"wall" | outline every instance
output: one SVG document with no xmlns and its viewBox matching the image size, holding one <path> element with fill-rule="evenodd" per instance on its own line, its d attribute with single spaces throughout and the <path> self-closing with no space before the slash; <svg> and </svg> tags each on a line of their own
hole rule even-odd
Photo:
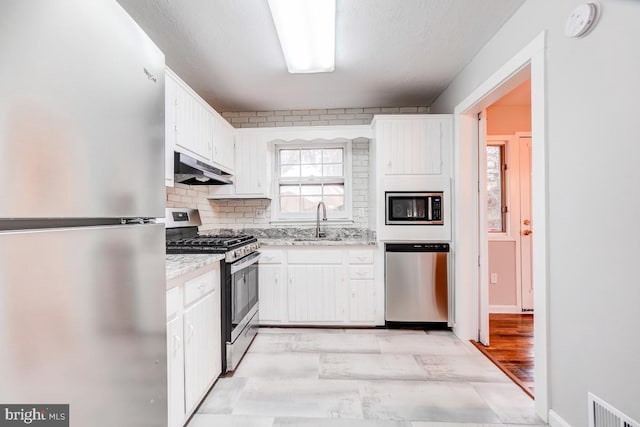
<svg viewBox="0 0 640 427">
<path fill-rule="evenodd" d="M 207 230 L 221 228 L 241 229 L 248 228 L 263 228 L 270 227 L 269 221 L 271 214 L 270 209 L 271 201 L 264 199 L 232 200 L 207 200 L 208 186 L 190 186 L 178 184 L 174 187 L 166 187 L 167 207 L 183 207 L 199 209 L 203 225 L 200 230 Z M 352 204 L 354 216 L 354 222 L 352 227 L 368 228 L 369 146 L 368 139 L 357 139 L 352 142 L 352 153 L 353 193 Z M 256 209 L 265 210 L 264 218 L 256 218 Z M 363 216 L 356 216 L 362 211 Z"/>
<path fill-rule="evenodd" d="M 489 304 L 492 306 L 514 306 L 517 304 L 516 273 L 516 243 L 512 241 L 488 241 L 489 250 L 488 265 L 489 274 L 497 274 L 498 280 L 495 284 L 490 282 L 489 287 Z"/>
<path fill-rule="evenodd" d="M 564 36 L 564 22 L 578 2 L 571 0 L 527 0 L 523 5 L 453 81 L 431 107 L 432 113 L 451 113 L 458 104 L 502 65 L 543 30 L 547 31 L 546 68 L 547 184 L 549 279 L 548 299 L 550 408 L 573 427 L 587 426 L 587 392 L 591 391 L 635 419 L 640 421 L 640 357 L 640 341 L 638 337 L 640 289 L 637 264 L 640 251 L 640 199 L 637 186 L 640 179 L 637 108 L 640 91 L 640 57 L 638 53 L 640 2 L 629 0 L 611 0 L 601 3 L 602 13 L 595 31 L 582 39 L 569 39 Z M 603 195 L 616 202 L 607 222 L 593 223 L 594 195 Z"/>
<path fill-rule="evenodd" d="M 405 114 L 428 113 L 428 106 L 415 106 L 413 107 L 387 107 L 365 108 L 345 108 L 298 110 L 287 110 L 252 112 L 223 112 L 222 116 L 228 120 L 234 127 L 240 128 L 271 127 L 312 126 L 341 125 L 358 125 L 369 124 L 375 114 Z"/>
<path fill-rule="evenodd" d="M 492 105 L 487 110 L 487 135 L 511 135 L 521 131 L 531 131 L 531 106 Z"/>
</svg>

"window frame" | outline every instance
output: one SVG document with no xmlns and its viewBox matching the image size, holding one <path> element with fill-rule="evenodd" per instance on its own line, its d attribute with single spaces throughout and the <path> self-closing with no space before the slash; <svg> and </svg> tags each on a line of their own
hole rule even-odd
<svg viewBox="0 0 640 427">
<path fill-rule="evenodd" d="M 508 166 L 509 152 L 509 145 L 507 140 L 487 140 L 485 146 L 485 150 L 489 147 L 500 147 L 501 149 L 500 167 L 501 173 L 501 207 L 502 229 L 494 231 L 489 228 L 489 222 L 488 224 L 489 215 L 487 211 L 487 231 L 490 236 L 505 236 L 509 235 L 511 210 L 510 207 L 510 187 L 509 183 L 510 175 L 510 171 Z M 486 173 L 488 173 L 488 163 L 485 167 Z M 488 161 L 488 157 L 485 153 L 485 161 Z M 486 188 L 488 203 L 488 187 Z"/>
<path fill-rule="evenodd" d="M 281 184 L 296 182 L 297 183 L 319 183 L 323 181 L 326 183 L 327 179 L 323 178 L 301 178 L 295 181 L 290 178 L 283 179 L 280 175 L 280 150 L 297 149 L 314 149 L 323 148 L 328 149 L 343 148 L 343 177 L 336 179 L 344 182 L 344 210 L 341 212 L 331 212 L 327 211 L 328 222 L 337 223 L 353 223 L 352 204 L 353 188 L 352 165 L 352 143 L 348 140 L 341 140 L 339 141 L 314 141 L 306 142 L 296 141 L 288 142 L 280 141 L 274 142 L 273 151 L 274 155 L 273 170 L 274 174 L 273 185 L 273 197 L 271 205 L 271 223 L 278 223 L 315 224 L 316 220 L 316 212 L 298 213 L 282 213 L 280 207 L 280 188 Z"/>
</svg>

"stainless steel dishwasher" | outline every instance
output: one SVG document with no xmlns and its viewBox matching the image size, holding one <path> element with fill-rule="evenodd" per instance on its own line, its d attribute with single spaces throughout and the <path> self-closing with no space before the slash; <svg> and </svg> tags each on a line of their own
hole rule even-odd
<svg viewBox="0 0 640 427">
<path fill-rule="evenodd" d="M 390 322 L 447 322 L 451 325 L 449 318 L 449 298 L 448 257 L 450 248 L 448 243 L 411 243 L 409 244 L 386 244 L 385 253 L 385 321 Z"/>
</svg>

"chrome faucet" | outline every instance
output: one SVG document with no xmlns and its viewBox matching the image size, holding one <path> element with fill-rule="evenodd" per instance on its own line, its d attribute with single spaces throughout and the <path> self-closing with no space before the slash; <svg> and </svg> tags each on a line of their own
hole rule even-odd
<svg viewBox="0 0 640 427">
<path fill-rule="evenodd" d="M 317 215 L 316 234 L 316 238 L 322 238 L 326 237 L 326 233 L 320 231 L 320 208 L 322 205 L 323 212 L 323 216 L 322 220 L 325 221 L 327 220 L 326 207 L 323 201 L 320 201 L 317 206 Z"/>
</svg>

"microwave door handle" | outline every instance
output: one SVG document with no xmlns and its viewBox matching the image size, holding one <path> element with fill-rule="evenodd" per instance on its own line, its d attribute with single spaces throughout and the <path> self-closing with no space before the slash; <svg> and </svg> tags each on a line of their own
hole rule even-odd
<svg viewBox="0 0 640 427">
<path fill-rule="evenodd" d="M 427 197 L 428 206 L 427 211 L 427 220 L 430 221 L 432 220 L 432 197 Z"/>
</svg>

